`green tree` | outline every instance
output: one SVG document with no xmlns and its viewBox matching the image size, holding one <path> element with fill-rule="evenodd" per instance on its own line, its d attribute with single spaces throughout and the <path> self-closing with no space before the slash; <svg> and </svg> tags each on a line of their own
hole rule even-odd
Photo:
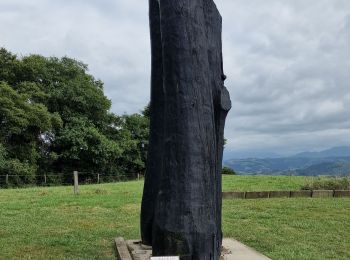
<svg viewBox="0 0 350 260">
<path fill-rule="evenodd" d="M 131 173 L 144 173 L 145 169 L 148 145 L 149 127 L 149 119 L 141 114 L 134 114 L 130 115 L 124 115 L 122 118 L 122 123 L 121 127 L 128 137 L 129 141 L 128 140 L 129 145 L 126 148 L 124 153 L 123 162 L 124 167 Z"/>
<path fill-rule="evenodd" d="M 149 129 L 149 119 L 141 114 L 137 114 L 118 116 L 114 114 L 110 114 L 110 123 L 106 131 L 107 136 L 112 140 L 120 144 L 122 151 L 122 156 L 118 158 L 117 165 L 119 165 L 119 170 L 125 174 L 135 178 L 137 173 L 143 173 L 145 170 L 145 168 L 147 153 Z"/>
<path fill-rule="evenodd" d="M 133 178 L 132 173 L 143 171 L 145 167 L 149 122 L 147 108 L 140 114 L 118 116 L 110 112 L 111 102 L 103 93 L 103 83 L 88 73 L 88 67 L 84 63 L 65 57 L 60 59 L 53 57 L 48 58 L 38 55 L 31 55 L 19 58 L 4 49 L 0 49 L 0 155 L 0 172 L 15 172 L 19 175 L 29 175 L 33 177 L 45 173 L 53 173 L 70 172 L 74 170 L 104 173 L 110 175 L 126 175 Z"/>
<path fill-rule="evenodd" d="M 222 172 L 222 174 L 227 175 L 236 175 L 236 172 L 232 169 L 228 167 L 223 167 Z"/>
<path fill-rule="evenodd" d="M 71 122 L 67 124 L 65 128 L 61 131 L 59 136 L 55 139 L 54 149 L 59 152 L 59 157 L 56 164 L 67 168 L 60 170 L 64 171 L 70 171 L 78 169 L 81 171 L 109 172 L 109 165 L 116 164 L 118 159 L 121 157 L 123 151 L 119 143 L 112 140 L 102 133 L 90 122 L 84 118 L 74 118 Z"/>
<path fill-rule="evenodd" d="M 6 150 L 2 143 L 0 143 L 0 175 L 3 171 L 4 172 L 6 165 L 5 167 L 6 161 Z"/>
<path fill-rule="evenodd" d="M 4 150 L 2 157 L 6 159 L 5 162 L 0 169 L 7 174 L 24 175 L 20 177 L 25 177 L 27 182 L 33 182 L 37 168 L 37 162 L 40 156 L 40 145 L 43 141 L 43 136 L 54 128 L 59 127 L 61 122 L 58 114 L 48 112 L 47 108 L 43 104 L 34 102 L 36 94 L 40 95 L 40 93 L 33 94 L 29 85 L 21 84 L 21 91 L 17 91 L 5 82 L 0 82 L 0 142 Z M 35 84 L 31 87 L 35 88 Z"/>
</svg>

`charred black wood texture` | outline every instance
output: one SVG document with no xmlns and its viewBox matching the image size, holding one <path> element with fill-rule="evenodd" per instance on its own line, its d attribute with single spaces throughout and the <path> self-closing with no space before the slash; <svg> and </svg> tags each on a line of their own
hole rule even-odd
<svg viewBox="0 0 350 260">
<path fill-rule="evenodd" d="M 225 76 L 223 70 L 221 33 L 222 29 L 222 19 L 213 0 L 149 0 L 149 4 L 152 62 L 151 83 L 151 103 L 150 107 L 151 121 L 147 171 L 145 179 L 141 213 L 141 233 L 143 244 L 153 245 L 153 255 L 181 255 L 182 259 L 207 260 L 217 260 L 220 255 L 222 237 L 221 226 L 221 174 L 224 139 L 224 128 L 226 116 L 231 107 L 230 95 L 224 85 Z"/>
</svg>

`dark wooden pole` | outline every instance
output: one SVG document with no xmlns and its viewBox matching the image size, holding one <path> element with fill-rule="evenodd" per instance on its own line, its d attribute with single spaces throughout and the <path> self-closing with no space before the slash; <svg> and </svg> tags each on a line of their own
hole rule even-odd
<svg viewBox="0 0 350 260">
<path fill-rule="evenodd" d="M 180 255 L 182 259 L 217 260 L 220 255 L 222 237 L 221 226 L 221 174 L 225 118 L 231 107 L 230 95 L 224 86 L 225 78 L 222 65 L 221 18 L 213 0 L 149 0 L 150 8 L 150 26 L 152 51 L 150 144 L 148 154 L 148 163 L 141 212 L 141 232 L 143 244 L 153 245 L 153 255 Z"/>
</svg>

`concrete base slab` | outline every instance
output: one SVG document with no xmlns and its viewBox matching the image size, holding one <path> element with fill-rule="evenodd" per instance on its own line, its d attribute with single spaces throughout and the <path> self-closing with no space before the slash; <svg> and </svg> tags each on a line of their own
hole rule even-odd
<svg viewBox="0 0 350 260">
<path fill-rule="evenodd" d="M 236 240 L 232 239 L 223 239 L 223 248 L 221 260 L 271 260 L 271 259 L 263 255 L 251 248 L 243 244 Z"/>
<path fill-rule="evenodd" d="M 227 238 L 223 240 L 222 257 L 221 255 L 220 260 L 269 260 L 271 259 L 263 255 L 251 248 L 243 244 L 236 240 Z M 129 254 L 133 260 L 150 260 L 152 255 L 152 248 L 148 246 L 142 245 L 140 240 L 127 240 L 125 242 L 127 249 L 128 247 Z M 130 258 L 124 258 L 120 256 L 125 255 L 125 251 L 123 255 L 118 252 L 120 260 L 125 260 Z M 123 241 L 123 239 L 119 237 L 118 241 Z M 117 246 L 117 252 L 121 246 Z"/>
<path fill-rule="evenodd" d="M 149 260 L 152 255 L 152 247 L 146 246 L 142 244 L 140 240 L 126 240 L 127 246 L 130 251 L 131 257 L 132 255 L 133 260 Z"/>
</svg>

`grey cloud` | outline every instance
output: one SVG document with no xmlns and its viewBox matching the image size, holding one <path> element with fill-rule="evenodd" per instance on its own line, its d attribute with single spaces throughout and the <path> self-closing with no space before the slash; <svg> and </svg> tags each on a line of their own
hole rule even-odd
<svg viewBox="0 0 350 260">
<path fill-rule="evenodd" d="M 350 59 L 349 38 L 349 22 L 350 3 L 346 1 L 332 1 L 328 0 L 314 1 L 256 1 L 243 1 L 217 1 L 222 7 L 225 27 L 224 32 L 225 66 L 229 79 L 227 83 L 232 96 L 233 106 L 227 125 L 226 134 L 231 142 L 228 145 L 228 149 L 247 149 L 275 147 L 290 149 L 294 146 L 304 149 L 306 143 L 310 144 L 310 149 L 335 145 L 343 137 L 343 143 L 349 143 L 343 135 L 335 139 L 336 133 L 349 129 L 350 121 L 347 117 L 350 111 L 349 102 Z M 307 142 L 300 135 L 310 138 Z M 326 138 L 328 133 L 333 138 Z M 231 17 L 230 19 L 225 21 L 225 17 Z"/>
<path fill-rule="evenodd" d="M 339 144 L 350 144 L 350 121 L 347 116 L 350 112 L 350 47 L 350 1 L 343 0 L 215 0 L 223 16 L 223 36 L 225 71 L 228 77 L 226 84 L 231 92 L 233 107 L 229 115 L 225 134 L 229 140 L 226 150 L 269 150 L 290 152 L 311 149 L 320 149 Z M 70 56 L 89 64 L 90 72 L 96 77 L 105 82 L 105 93 L 113 102 L 112 110 L 118 114 L 138 112 L 149 102 L 150 52 L 148 30 L 148 1 L 132 0 L 64 0 L 60 1 L 48 0 L 1 0 L 0 5 L 0 25 L 1 45 L 19 54 L 38 53 L 48 56 Z"/>
</svg>

